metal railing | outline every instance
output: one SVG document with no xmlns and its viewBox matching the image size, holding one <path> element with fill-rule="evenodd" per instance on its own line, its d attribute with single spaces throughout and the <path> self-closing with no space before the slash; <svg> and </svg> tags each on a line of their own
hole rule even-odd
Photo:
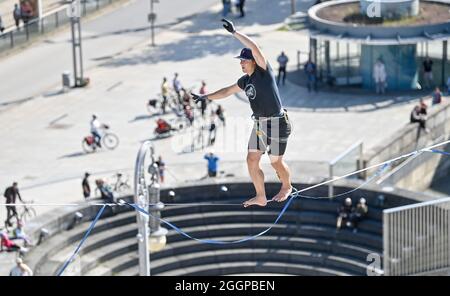
<svg viewBox="0 0 450 296">
<path fill-rule="evenodd" d="M 450 270 L 450 198 L 444 198 L 442 199 L 389 209 L 383 211 L 383 224 L 384 274 L 388 276 L 417 275 Z"/>
<path fill-rule="evenodd" d="M 21 24 L 18 28 L 14 27 L 10 27 L 0 34 L 0 53 L 5 52 L 14 48 L 25 44 L 42 35 L 55 30 L 70 23 L 70 5 L 68 4 L 46 13 L 40 18 L 31 19 L 27 24 Z M 81 15 L 84 16 L 114 2 L 122 1 L 120 0 L 81 0 Z"/>
<path fill-rule="evenodd" d="M 354 171 L 362 169 L 363 141 L 359 141 L 350 146 L 349 148 L 339 155 L 329 163 L 329 177 L 331 181 L 335 176 L 345 175 Z M 334 195 L 334 191 L 333 182 L 328 185 L 329 198 Z"/>
</svg>

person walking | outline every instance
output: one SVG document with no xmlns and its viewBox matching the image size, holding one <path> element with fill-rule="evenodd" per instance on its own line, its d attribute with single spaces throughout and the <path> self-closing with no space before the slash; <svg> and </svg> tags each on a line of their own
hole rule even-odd
<svg viewBox="0 0 450 296">
<path fill-rule="evenodd" d="M 91 189 L 89 184 L 88 177 L 91 175 L 87 172 L 86 172 L 82 181 L 82 185 L 83 195 L 85 199 L 89 198 L 91 193 Z"/>
<path fill-rule="evenodd" d="M 312 89 L 314 89 L 316 93 L 317 91 L 317 85 L 316 70 L 316 66 L 314 62 L 310 59 L 309 58 L 307 62 L 304 66 L 304 71 L 307 77 L 307 84 L 308 92 L 311 92 Z"/>
<path fill-rule="evenodd" d="M 201 103 L 201 113 L 203 118 L 205 116 L 205 112 L 207 108 L 208 102 L 210 100 L 202 100 Z M 205 95 L 207 92 L 206 86 L 206 82 L 204 81 L 202 81 L 202 85 L 199 91 L 200 96 L 201 95 Z"/>
<path fill-rule="evenodd" d="M 165 163 L 162 158 L 162 156 L 159 156 L 157 161 L 155 162 L 158 167 L 159 174 L 160 178 L 160 182 L 161 184 L 164 183 L 165 169 Z"/>
<path fill-rule="evenodd" d="M 5 189 L 4 196 L 6 199 L 6 204 L 11 204 L 6 206 L 7 214 L 7 219 L 5 220 L 5 224 L 6 228 L 8 226 L 12 227 L 11 218 L 16 217 L 18 223 L 19 219 L 15 205 L 17 196 L 22 203 L 23 203 L 23 201 L 19 192 L 18 186 L 18 182 L 13 182 L 12 186 L 11 186 Z"/>
<path fill-rule="evenodd" d="M 427 56 L 423 63 L 424 78 L 425 82 L 426 88 L 431 89 L 434 83 L 433 82 L 433 70 L 432 72 L 433 61 L 428 57 Z"/>
<path fill-rule="evenodd" d="M 166 107 L 168 103 L 169 89 L 169 85 L 165 76 L 161 85 L 161 91 L 162 101 L 161 105 L 162 113 L 165 114 L 166 114 Z"/>
<path fill-rule="evenodd" d="M 277 61 L 279 64 L 279 71 L 277 79 L 277 85 L 279 85 L 281 75 L 283 75 L 282 81 L 283 85 L 285 85 L 286 73 L 286 67 L 289 60 L 287 56 L 285 54 L 283 50 L 280 55 L 279 57 L 278 55 Z"/>
<path fill-rule="evenodd" d="M 1 15 L 0 16 L 0 33 L 4 33 L 3 32 L 5 29 L 5 27 L 4 27 Z"/>
<path fill-rule="evenodd" d="M 376 62 L 373 69 L 373 78 L 376 85 L 376 93 L 379 94 L 384 94 L 385 92 L 386 80 L 387 76 L 385 66 L 380 57 Z"/>
<path fill-rule="evenodd" d="M 244 4 L 245 6 L 245 0 L 237 0 L 236 5 L 236 6 L 238 9 L 240 13 L 240 17 L 242 18 L 245 17 Z"/>
<path fill-rule="evenodd" d="M 19 30 L 20 23 L 21 17 L 22 19 L 22 14 L 21 9 L 17 3 L 15 5 L 14 3 L 13 16 L 13 17 L 15 21 L 16 28 Z"/>
<path fill-rule="evenodd" d="M 174 73 L 174 77 L 172 82 L 174 91 L 177 95 L 178 102 L 176 103 L 179 104 L 181 107 L 182 105 L 182 99 L 181 92 L 182 88 L 183 88 L 181 83 L 179 79 L 179 75 L 178 73 Z"/>
</svg>

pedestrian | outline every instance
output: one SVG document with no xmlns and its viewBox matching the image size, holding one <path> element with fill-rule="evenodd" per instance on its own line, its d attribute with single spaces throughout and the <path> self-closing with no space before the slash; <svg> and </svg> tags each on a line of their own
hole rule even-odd
<svg viewBox="0 0 450 296">
<path fill-rule="evenodd" d="M 216 109 L 216 114 L 222 123 L 224 127 L 226 124 L 225 113 L 223 108 L 219 103 L 217 110 Z"/>
<path fill-rule="evenodd" d="M 224 17 L 228 16 L 227 15 L 231 10 L 231 0 L 222 0 L 223 8 L 222 16 Z"/>
<path fill-rule="evenodd" d="M 3 25 L 3 22 L 0 14 L 0 33 L 4 33 L 3 32 L 5 28 Z"/>
<path fill-rule="evenodd" d="M 165 167 L 165 163 L 162 158 L 162 156 L 159 156 L 157 161 L 155 162 L 158 167 L 160 179 L 160 183 L 164 183 Z"/>
<path fill-rule="evenodd" d="M 379 94 L 384 94 L 385 92 L 386 80 L 387 76 L 385 66 L 381 59 L 382 58 L 378 58 L 374 66 L 373 71 L 373 77 L 376 87 L 376 93 Z"/>
<path fill-rule="evenodd" d="M 209 153 L 204 156 L 204 160 L 205 158 L 207 161 L 207 166 L 208 176 L 211 177 L 216 177 L 217 175 L 218 165 L 219 157 L 218 157 L 215 155 L 213 150 L 212 149 Z"/>
<path fill-rule="evenodd" d="M 83 195 L 85 199 L 89 198 L 91 193 L 91 191 L 88 179 L 88 177 L 91 175 L 87 172 L 86 172 L 82 181 L 82 185 Z"/>
<path fill-rule="evenodd" d="M 283 50 L 280 55 L 279 57 L 278 55 L 277 61 L 279 64 L 279 71 L 277 79 L 277 85 L 279 85 L 281 75 L 283 74 L 282 82 L 284 86 L 285 85 L 286 73 L 286 67 L 289 60 L 287 56 L 285 54 Z"/>
<path fill-rule="evenodd" d="M 205 115 L 205 111 L 206 111 L 209 100 L 202 100 L 201 103 L 201 112 L 203 118 Z M 202 95 L 206 95 L 207 91 L 206 86 L 206 82 L 204 81 L 202 81 L 202 85 L 199 91 L 199 94 Z"/>
<path fill-rule="evenodd" d="M 164 114 L 166 114 L 166 107 L 168 103 L 169 89 L 169 85 L 165 76 L 161 85 L 161 91 L 162 101 L 161 106 L 163 115 Z"/>
<path fill-rule="evenodd" d="M 236 2 L 236 6 L 240 13 L 240 17 L 242 18 L 245 17 L 244 4 L 245 6 L 245 0 L 237 0 Z"/>
<path fill-rule="evenodd" d="M 241 68 L 244 73 L 235 84 L 228 86 L 204 96 L 194 95 L 196 101 L 207 99 L 215 100 L 224 98 L 244 90 L 249 101 L 253 114 L 254 125 L 247 148 L 247 162 L 249 173 L 255 187 L 256 195 L 243 203 L 244 207 L 253 205 L 266 206 L 268 201 L 266 196 L 264 180 L 264 174 L 260 166 L 260 161 L 263 154 L 268 152 L 271 163 L 275 171 L 280 177 L 282 184 L 280 191 L 271 199 L 278 202 L 284 201 L 290 196 L 293 189 L 291 183 L 289 169 L 283 159 L 286 149 L 289 136 L 291 132 L 291 125 L 287 113 L 282 104 L 273 70 L 260 48 L 253 40 L 243 33 L 237 30 L 232 22 L 226 19 L 222 19 L 223 27 L 245 46 L 237 57 L 240 61 Z"/>
<path fill-rule="evenodd" d="M 450 75 L 447 80 L 446 87 L 447 85 L 447 95 L 450 95 Z"/>
<path fill-rule="evenodd" d="M 315 63 L 310 59 L 308 59 L 307 63 L 305 63 L 304 67 L 304 71 L 307 77 L 307 84 L 308 92 L 311 92 L 312 89 L 314 89 L 316 93 L 317 92 L 317 88 L 316 67 Z"/>
<path fill-rule="evenodd" d="M 31 5 L 28 0 L 24 0 L 26 1 L 21 1 L 21 6 L 20 10 L 21 12 L 21 18 L 23 21 L 25 26 L 26 25 L 32 17 L 33 15 L 33 9 Z"/>
<path fill-rule="evenodd" d="M 20 23 L 21 17 L 22 19 L 22 14 L 21 9 L 17 3 L 15 5 L 14 3 L 13 16 L 13 17 L 15 21 L 16 28 L 19 30 Z"/>
<path fill-rule="evenodd" d="M 425 80 L 426 88 L 430 89 L 434 84 L 433 81 L 433 73 L 432 71 L 433 61 L 428 57 L 427 56 L 423 62 L 424 80 Z"/>
<path fill-rule="evenodd" d="M 211 146 L 215 144 L 216 136 L 216 130 L 217 130 L 215 122 L 215 115 L 213 112 L 213 116 L 211 116 L 209 128 L 208 146 Z"/>
<path fill-rule="evenodd" d="M 16 266 L 10 271 L 9 276 L 33 276 L 33 272 L 30 267 L 27 266 L 20 257 L 16 259 Z"/>
<path fill-rule="evenodd" d="M 441 103 L 442 101 L 442 94 L 438 86 L 437 88 L 436 86 L 435 90 L 432 95 L 432 105 L 436 105 Z"/>
<path fill-rule="evenodd" d="M 17 196 L 22 203 L 23 203 L 23 201 L 19 192 L 18 186 L 18 182 L 13 182 L 12 186 L 9 187 L 5 189 L 4 195 L 7 204 L 14 204 L 17 202 L 16 201 Z M 7 214 L 7 218 L 5 222 L 5 226 L 8 227 L 8 226 L 12 227 L 11 218 L 16 217 L 17 221 L 19 221 L 19 218 L 16 210 L 16 206 L 14 205 L 8 205 L 6 206 Z"/>
<path fill-rule="evenodd" d="M 177 73 L 174 74 L 173 83 L 173 88 L 176 94 L 177 94 L 178 104 L 182 105 L 181 95 L 182 85 L 179 79 L 179 74 Z"/>
</svg>

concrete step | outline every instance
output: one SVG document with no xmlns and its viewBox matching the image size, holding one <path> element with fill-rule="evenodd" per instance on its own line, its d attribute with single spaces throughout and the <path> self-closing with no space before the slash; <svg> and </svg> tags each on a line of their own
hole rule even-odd
<svg viewBox="0 0 450 296">
<path fill-rule="evenodd" d="M 163 214 L 163 218 L 179 227 L 185 227 L 198 226 L 207 224 L 248 223 L 267 223 L 273 221 L 275 221 L 280 212 L 276 211 L 251 211 L 247 212 L 243 211 L 229 211 L 225 212 L 209 212 L 180 215 L 173 217 L 165 217 Z M 279 223 L 286 224 L 314 224 L 334 227 L 336 224 L 337 214 L 328 214 L 313 212 L 303 212 L 291 211 L 287 210 L 284 214 Z M 358 229 L 361 232 L 381 235 L 382 231 L 381 223 L 375 220 L 365 219 L 359 224 Z"/>
<path fill-rule="evenodd" d="M 199 265 L 203 266 L 211 264 L 216 264 L 229 262 L 246 261 L 268 261 L 282 263 L 292 263 L 309 266 L 313 266 L 331 269 L 335 268 L 339 270 L 346 271 L 350 274 L 359 275 L 365 275 L 367 263 L 353 260 L 346 257 L 335 256 L 322 253 L 295 250 L 258 248 L 241 248 L 239 249 L 231 249 L 212 251 L 205 251 L 168 257 L 157 260 L 152 260 L 152 270 L 154 274 L 158 274 L 181 268 L 186 269 Z"/>
<path fill-rule="evenodd" d="M 344 256 L 361 261 L 365 261 L 368 254 L 375 253 L 380 253 L 380 250 L 369 249 L 334 241 L 303 237 L 273 236 L 269 234 L 257 238 L 244 244 L 231 244 L 226 246 L 227 249 L 238 249 L 243 247 L 280 249 L 297 250 L 304 250 L 314 252 L 321 252 L 328 253 L 332 255 Z M 208 250 L 220 250 L 225 247 L 221 245 L 213 245 L 201 244 L 192 240 L 187 240 L 170 243 L 161 251 L 152 255 L 152 258 L 157 259 L 182 254 L 193 253 Z M 231 236 L 220 236 L 214 238 L 218 240 L 229 241 L 237 240 L 243 237 Z"/>
<path fill-rule="evenodd" d="M 115 276 L 139 276 L 139 268 L 137 264 L 136 266 L 132 266 L 128 268 L 123 270 L 116 273 Z"/>
<path fill-rule="evenodd" d="M 121 271 L 131 267 L 138 266 L 138 256 L 137 252 L 133 252 L 124 254 L 118 256 L 111 260 L 103 262 L 87 272 L 84 276 L 113 276 Z"/>
<path fill-rule="evenodd" d="M 121 227 L 114 228 L 103 232 L 92 234 L 89 236 L 78 253 L 81 261 L 81 265 L 83 270 L 87 269 L 86 265 L 91 266 L 93 260 L 96 262 L 98 255 L 107 254 L 107 257 L 102 260 L 106 261 L 108 256 L 114 256 L 118 252 L 123 252 L 134 242 L 136 245 L 136 238 L 137 230 L 135 224 L 129 224 Z M 46 273 L 39 273 L 42 275 L 47 275 L 56 274 L 57 271 L 75 250 L 80 241 L 76 241 L 58 250 L 54 249 L 51 255 L 48 256 L 48 260 L 40 264 L 40 270 Z M 67 238 L 71 240 L 73 238 Z"/>
<path fill-rule="evenodd" d="M 198 205 L 194 206 L 173 206 L 167 207 L 162 211 L 164 217 L 182 215 L 190 213 L 224 212 L 231 211 L 240 211 L 248 213 L 252 210 L 251 209 L 236 206 Z M 325 200 L 319 200 L 301 199 L 293 202 L 288 209 L 290 211 L 302 212 L 307 211 L 323 213 L 328 213 L 333 215 L 337 215 L 337 210 L 342 202 Z M 369 211 L 367 217 L 369 219 L 381 221 L 382 217 L 382 209 L 371 207 L 369 207 Z M 260 208 L 256 211 L 251 212 L 280 211 L 285 204 L 271 203 L 266 207 Z M 231 203 L 239 203 L 243 202 L 243 199 L 231 199 L 224 202 Z"/>
<path fill-rule="evenodd" d="M 349 276 L 350 274 L 340 271 L 317 267 L 296 264 L 272 262 L 268 261 L 241 261 L 237 262 L 231 262 L 192 267 L 185 269 L 183 268 L 159 274 L 161 276 L 208 276 L 229 275 L 247 273 L 271 273 L 295 275 L 314 276 Z"/>
<path fill-rule="evenodd" d="M 334 227 L 328 227 L 311 224 L 288 225 L 278 224 L 272 227 L 268 234 L 273 235 L 299 237 L 306 237 L 332 240 L 351 244 L 362 247 L 365 247 L 378 250 L 382 248 L 382 238 L 376 235 L 358 232 L 354 233 L 345 229 L 337 232 Z M 263 231 L 272 226 L 270 223 L 231 223 L 229 224 L 205 224 L 202 226 L 188 227 L 181 229 L 195 238 L 208 239 L 218 236 L 241 236 L 241 238 L 254 235 Z M 167 238 L 169 243 L 186 240 L 187 238 L 170 229 Z"/>
</svg>

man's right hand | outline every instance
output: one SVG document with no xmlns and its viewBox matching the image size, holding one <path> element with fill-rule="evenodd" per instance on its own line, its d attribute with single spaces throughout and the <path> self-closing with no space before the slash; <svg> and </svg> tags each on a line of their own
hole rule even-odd
<svg viewBox="0 0 450 296">
<path fill-rule="evenodd" d="M 197 95 L 193 93 L 191 93 L 193 99 L 195 103 L 196 103 L 206 100 L 208 97 L 205 95 Z"/>
<path fill-rule="evenodd" d="M 232 33 L 232 34 L 236 32 L 236 30 L 233 23 L 230 21 L 226 19 L 222 19 L 222 22 L 224 22 L 223 26 L 228 32 Z"/>
</svg>

